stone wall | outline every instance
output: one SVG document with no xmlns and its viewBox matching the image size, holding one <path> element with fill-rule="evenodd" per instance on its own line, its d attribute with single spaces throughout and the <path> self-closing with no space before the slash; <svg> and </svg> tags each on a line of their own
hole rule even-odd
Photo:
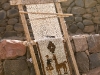
<svg viewBox="0 0 100 75">
<path fill-rule="evenodd" d="M 66 23 L 68 28 L 69 34 L 86 34 L 91 34 L 100 33 L 99 28 L 100 30 L 100 0 L 68 0 L 65 2 L 61 3 L 62 7 L 64 13 L 70 13 L 74 15 L 66 18 L 65 19 Z M 98 46 L 93 48 L 93 50 L 91 50 L 92 48 L 91 48 L 94 44 L 91 44 L 91 42 L 93 43 L 93 39 L 87 40 L 87 38 L 83 38 L 83 36 L 77 39 L 72 38 L 71 42 L 72 42 L 73 49 L 75 53 L 75 55 L 79 69 L 80 73 L 83 74 L 87 73 L 89 75 L 94 75 L 90 73 L 92 72 L 96 72 L 95 75 L 96 75 L 96 73 L 100 72 L 97 67 L 100 67 L 100 51 L 98 51 Z M 0 39 L 8 38 L 13 39 L 25 40 L 26 39 L 25 36 L 22 24 L 20 18 L 17 6 L 11 6 L 9 2 L 9 0 L 0 0 Z M 30 58 L 30 54 L 28 50 L 24 56 L 16 58 L 17 59 L 9 60 L 4 60 L 0 61 L 0 75 L 14 75 L 12 74 L 17 73 L 16 75 L 23 75 L 28 74 L 33 75 L 34 73 L 33 67 L 31 63 L 26 61 L 26 60 Z M 29 22 L 28 25 L 30 32 L 31 36 L 33 37 L 31 28 Z M 19 72 L 21 66 L 22 66 L 21 70 L 25 70 L 23 71 L 25 72 L 21 71 L 21 74 L 16 72 Z M 76 41 L 78 41 L 80 39 L 81 42 L 78 45 Z M 28 17 L 26 16 L 27 21 L 28 21 Z M 9 71 L 7 70 L 8 68 L 9 70 Z M 11 65 L 8 64 L 10 63 Z M 13 65 L 16 64 L 18 65 Z M 24 64 L 22 65 L 19 64 Z M 91 51 L 89 51 L 90 49 Z M 9 68 L 10 66 L 10 70 Z M 83 44 L 80 44 L 81 43 Z M 84 45 L 86 46 L 83 46 Z"/>
<path fill-rule="evenodd" d="M 67 26 L 68 26 L 69 33 L 75 34 L 79 34 L 82 33 L 80 34 L 86 33 L 90 33 L 88 34 L 93 33 L 93 34 L 95 33 L 99 33 L 100 31 L 99 32 L 100 26 L 100 0 L 67 0 L 67 1 L 62 3 L 63 12 L 65 13 L 69 13 L 73 14 L 73 16 L 66 18 L 65 18 Z"/>
</svg>

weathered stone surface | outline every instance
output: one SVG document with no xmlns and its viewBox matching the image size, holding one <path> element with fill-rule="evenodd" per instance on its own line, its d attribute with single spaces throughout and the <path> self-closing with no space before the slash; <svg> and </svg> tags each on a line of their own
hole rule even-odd
<svg viewBox="0 0 100 75">
<path fill-rule="evenodd" d="M 2 10 L 0 12 L 0 20 L 4 20 L 6 17 L 6 11 Z"/>
<path fill-rule="evenodd" d="M 5 27 L 0 27 L 0 32 L 4 32 L 5 31 Z"/>
<path fill-rule="evenodd" d="M 64 2 L 61 3 L 63 7 L 69 6 L 74 0 L 66 0 L 68 1 Z"/>
<path fill-rule="evenodd" d="M 100 11 L 100 5 L 96 6 L 96 7 L 99 13 Z"/>
<path fill-rule="evenodd" d="M 10 18 L 15 17 L 19 15 L 19 13 L 17 9 L 11 9 L 7 11 L 7 16 Z"/>
<path fill-rule="evenodd" d="M 8 1 L 6 0 L 0 0 L 1 5 L 2 4 Z"/>
<path fill-rule="evenodd" d="M 3 64 L 0 60 L 0 75 L 4 75 L 3 70 Z"/>
<path fill-rule="evenodd" d="M 100 12 L 95 12 L 92 14 L 96 17 L 100 17 Z"/>
<path fill-rule="evenodd" d="M 97 12 L 97 9 L 94 7 L 90 8 L 88 8 L 85 10 L 89 13 L 92 13 Z"/>
<path fill-rule="evenodd" d="M 69 7 L 68 6 L 67 13 L 71 13 L 71 9 L 73 8 Z"/>
<path fill-rule="evenodd" d="M 84 34 L 82 30 L 80 29 L 78 29 L 75 34 L 77 35 L 78 34 Z"/>
<path fill-rule="evenodd" d="M 2 6 L 3 9 L 5 10 L 9 10 L 11 6 L 10 3 L 4 3 Z"/>
<path fill-rule="evenodd" d="M 19 32 L 25 31 L 24 30 L 22 24 L 18 23 L 14 25 L 14 29 Z"/>
<path fill-rule="evenodd" d="M 100 53 L 93 53 L 95 54 L 91 54 L 89 57 L 90 61 L 90 69 L 93 69 L 97 67 L 100 67 Z"/>
<path fill-rule="evenodd" d="M 100 36 L 98 35 L 94 35 L 87 37 L 87 39 L 89 48 L 89 52 L 92 53 L 100 52 Z"/>
<path fill-rule="evenodd" d="M 79 52 L 75 54 L 77 63 L 78 65 L 79 70 L 81 73 L 85 73 L 89 71 L 89 61 L 88 57 L 85 52 Z"/>
<path fill-rule="evenodd" d="M 13 26 L 11 25 L 7 25 L 6 27 L 6 31 L 12 31 L 13 30 Z"/>
<path fill-rule="evenodd" d="M 83 30 L 84 28 L 84 26 L 82 22 L 78 22 L 77 25 L 79 29 Z"/>
<path fill-rule="evenodd" d="M 83 0 L 75 0 L 75 3 L 77 6 L 84 7 L 84 3 Z"/>
<path fill-rule="evenodd" d="M 70 13 L 75 14 L 83 14 L 87 11 L 83 8 L 81 7 L 73 7 L 72 10 L 72 12 Z"/>
<path fill-rule="evenodd" d="M 84 32 L 89 33 L 93 32 L 95 29 L 96 28 L 92 25 L 88 26 L 85 26 L 84 31 Z"/>
<path fill-rule="evenodd" d="M 86 25 L 93 25 L 93 24 L 92 20 L 85 19 L 84 21 L 83 19 L 83 24 Z"/>
<path fill-rule="evenodd" d="M 5 20 L 1 20 L 3 21 L 0 21 L 0 25 L 1 27 L 5 27 L 7 24 Z"/>
<path fill-rule="evenodd" d="M 75 44 L 76 52 L 79 52 L 84 51 L 88 49 L 88 45 L 85 37 L 81 36 L 73 36 L 74 44 Z"/>
<path fill-rule="evenodd" d="M 84 13 L 83 18 L 89 19 L 92 19 L 92 15 L 90 14 L 85 14 Z"/>
<path fill-rule="evenodd" d="M 94 17 L 93 20 L 94 23 L 100 24 L 100 17 Z"/>
<path fill-rule="evenodd" d="M 21 42 L 17 40 L 18 41 L 12 40 L 2 40 L 0 43 L 0 59 L 13 59 L 19 56 L 23 56 L 26 52 L 26 48 Z"/>
<path fill-rule="evenodd" d="M 18 19 L 14 18 L 12 18 L 8 20 L 8 24 L 11 25 L 16 24 L 18 21 Z"/>
<path fill-rule="evenodd" d="M 81 22 L 82 21 L 82 17 L 75 17 L 75 21 L 77 22 Z"/>
<path fill-rule="evenodd" d="M 98 3 L 94 0 L 85 0 L 85 6 L 86 8 L 93 7 Z"/>
<path fill-rule="evenodd" d="M 4 37 L 10 37 L 17 36 L 17 32 L 13 31 L 6 31 L 3 36 Z"/>
<path fill-rule="evenodd" d="M 100 67 L 98 67 L 96 68 L 91 70 L 87 73 L 85 74 L 88 75 L 100 75 Z"/>
<path fill-rule="evenodd" d="M 100 4 L 100 0 L 96 0 L 99 2 Z"/>
<path fill-rule="evenodd" d="M 78 27 L 74 24 L 70 26 L 69 31 L 73 33 L 75 33 L 78 29 Z"/>
<path fill-rule="evenodd" d="M 29 75 L 29 70 L 27 64 L 25 60 L 5 60 L 4 63 L 4 69 L 5 75 Z"/>
</svg>

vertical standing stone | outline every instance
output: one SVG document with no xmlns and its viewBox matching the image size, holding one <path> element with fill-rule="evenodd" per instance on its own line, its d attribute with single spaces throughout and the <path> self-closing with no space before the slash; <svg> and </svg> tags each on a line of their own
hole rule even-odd
<svg viewBox="0 0 100 75">
<path fill-rule="evenodd" d="M 74 43 L 76 48 L 76 52 L 83 51 L 87 50 L 88 48 L 87 42 L 85 37 L 81 36 L 73 36 Z"/>
</svg>

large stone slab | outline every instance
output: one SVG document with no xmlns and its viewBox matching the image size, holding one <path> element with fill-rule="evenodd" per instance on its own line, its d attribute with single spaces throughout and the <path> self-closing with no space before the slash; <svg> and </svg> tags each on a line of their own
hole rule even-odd
<svg viewBox="0 0 100 75">
<path fill-rule="evenodd" d="M 0 60 L 5 59 L 13 59 L 19 56 L 23 56 L 26 52 L 26 48 L 22 43 L 21 41 L 15 40 L 2 40 L 0 43 Z"/>
<path fill-rule="evenodd" d="M 77 63 L 79 68 L 79 70 L 81 73 L 85 73 L 89 71 L 89 61 L 88 57 L 85 52 L 78 52 L 75 54 Z"/>
<path fill-rule="evenodd" d="M 97 67 L 97 68 L 91 70 L 85 75 L 100 75 L 100 67 Z"/>
<path fill-rule="evenodd" d="M 3 65 L 4 67 L 4 69 L 5 75 L 29 75 L 29 70 L 27 64 L 25 60 L 5 60 Z"/>
<path fill-rule="evenodd" d="M 90 35 L 92 36 L 88 36 L 87 38 L 89 49 L 90 54 L 91 53 L 95 53 L 100 52 L 100 35 Z"/>
<path fill-rule="evenodd" d="M 97 67 L 100 67 L 100 53 L 93 53 L 95 54 L 91 54 L 89 57 L 90 63 L 90 69 L 93 69 Z"/>
<path fill-rule="evenodd" d="M 84 51 L 88 49 L 88 45 L 85 37 L 80 35 L 78 36 L 73 36 L 73 40 L 75 45 L 76 51 L 77 52 L 79 52 Z"/>
</svg>

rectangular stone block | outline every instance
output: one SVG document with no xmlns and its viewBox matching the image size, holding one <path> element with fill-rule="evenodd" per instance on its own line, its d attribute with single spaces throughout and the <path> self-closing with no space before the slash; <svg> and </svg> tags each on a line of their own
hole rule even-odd
<svg viewBox="0 0 100 75">
<path fill-rule="evenodd" d="M 73 40 L 75 45 L 76 51 L 77 52 L 79 52 L 84 51 L 88 49 L 88 45 L 85 37 L 83 36 L 79 36 L 81 35 L 77 36 L 73 36 Z"/>
<path fill-rule="evenodd" d="M 90 35 L 92 36 L 88 36 L 87 38 L 89 49 L 90 54 L 91 53 L 95 53 L 100 52 L 100 35 Z"/>
</svg>

